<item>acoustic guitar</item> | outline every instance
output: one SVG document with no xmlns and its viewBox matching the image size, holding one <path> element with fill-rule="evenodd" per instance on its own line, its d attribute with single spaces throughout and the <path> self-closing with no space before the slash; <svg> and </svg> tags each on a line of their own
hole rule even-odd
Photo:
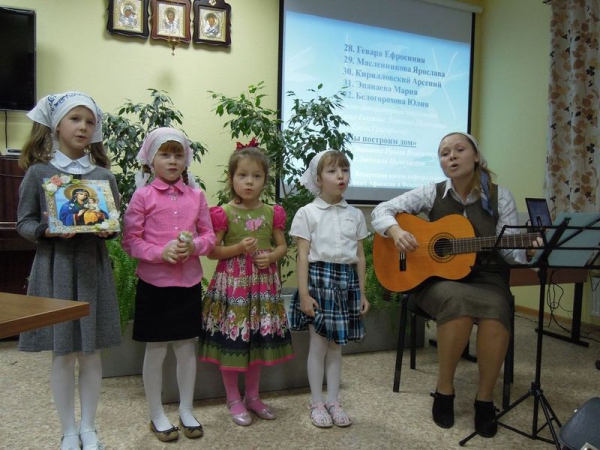
<svg viewBox="0 0 600 450">
<path fill-rule="evenodd" d="M 388 290 L 394 292 L 406 292 L 412 290 L 431 277 L 438 277 L 451 280 L 458 280 L 467 276 L 475 262 L 477 251 L 490 250 L 496 245 L 497 237 L 475 237 L 474 229 L 468 219 L 458 214 L 448 215 L 432 223 L 410 214 L 402 213 L 396 216 L 396 220 L 401 228 L 413 234 L 420 246 L 413 252 L 400 253 L 391 239 L 375 234 L 373 246 L 373 262 L 375 273 L 380 283 Z M 540 234 L 538 233 L 503 235 L 497 246 L 513 248 L 529 248 Z"/>
</svg>

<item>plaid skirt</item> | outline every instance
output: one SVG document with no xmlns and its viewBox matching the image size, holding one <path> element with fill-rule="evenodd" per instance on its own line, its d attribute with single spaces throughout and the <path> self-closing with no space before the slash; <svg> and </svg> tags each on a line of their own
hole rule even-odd
<svg viewBox="0 0 600 450">
<path fill-rule="evenodd" d="M 317 333 L 328 340 L 340 345 L 345 345 L 350 341 L 359 341 L 363 339 L 366 333 L 363 320 L 360 315 L 361 305 L 361 298 L 358 277 L 354 265 L 321 262 L 309 263 L 308 283 L 309 282 L 309 294 L 318 302 L 319 306 L 314 318 L 308 316 L 300 310 L 300 299 L 297 290 L 292 299 L 289 315 L 290 329 L 298 331 L 308 329 L 308 324 L 312 323 Z"/>
</svg>

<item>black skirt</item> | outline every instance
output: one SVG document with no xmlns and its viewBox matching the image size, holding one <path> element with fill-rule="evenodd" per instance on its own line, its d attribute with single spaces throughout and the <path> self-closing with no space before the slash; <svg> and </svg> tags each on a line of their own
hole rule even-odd
<svg viewBox="0 0 600 450">
<path fill-rule="evenodd" d="M 133 327 L 132 340 L 146 342 L 162 342 L 194 338 L 200 335 L 202 324 L 202 290 L 201 283 L 191 287 L 158 287 L 139 279 L 137 284 L 135 308 L 135 315 Z"/>
</svg>

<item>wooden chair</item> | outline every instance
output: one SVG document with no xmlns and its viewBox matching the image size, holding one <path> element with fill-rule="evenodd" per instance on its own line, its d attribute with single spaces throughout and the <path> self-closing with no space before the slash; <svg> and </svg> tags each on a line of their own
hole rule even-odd
<svg viewBox="0 0 600 450">
<path fill-rule="evenodd" d="M 399 392 L 400 387 L 402 364 L 408 314 L 411 316 L 410 325 L 410 369 L 416 370 L 416 339 L 417 321 L 419 317 L 426 320 L 435 320 L 416 305 L 409 294 L 404 294 L 401 305 L 397 352 L 394 376 L 393 389 L 394 392 Z M 510 405 L 510 391 L 514 376 L 514 331 L 511 335 L 507 352 L 504 364 L 504 375 L 502 405 L 504 410 Z M 476 356 L 469 353 L 469 345 L 468 343 L 462 355 L 463 358 L 473 362 L 477 361 Z M 514 330 L 514 297 L 511 297 L 511 330 Z M 431 338 L 430 344 L 436 346 L 437 342 Z"/>
</svg>

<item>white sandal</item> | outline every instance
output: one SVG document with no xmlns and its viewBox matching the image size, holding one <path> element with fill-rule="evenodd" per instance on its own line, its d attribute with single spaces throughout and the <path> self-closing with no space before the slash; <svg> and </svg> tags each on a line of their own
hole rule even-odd
<svg viewBox="0 0 600 450">
<path fill-rule="evenodd" d="M 341 406 L 338 402 L 332 403 L 327 403 L 326 408 L 331 417 L 334 424 L 339 427 L 346 427 L 351 425 L 352 421 L 345 411 L 343 410 Z"/>
<path fill-rule="evenodd" d="M 319 428 L 331 428 L 333 425 L 332 418 L 325 406 L 324 402 L 317 402 L 309 405 L 311 422 L 315 426 Z"/>
<path fill-rule="evenodd" d="M 106 449 L 105 445 L 101 442 L 100 442 L 97 437 L 97 440 L 95 444 L 89 445 L 83 445 L 83 441 L 82 444 L 82 450 L 104 450 Z M 88 430 L 81 430 L 79 434 L 80 435 L 88 433 L 92 432 L 97 434 L 97 430 L 95 429 L 90 429 Z"/>
<path fill-rule="evenodd" d="M 65 434 L 61 436 L 61 450 L 63 449 L 62 444 L 66 436 L 67 437 L 78 436 L 79 438 L 79 433 L 77 432 L 73 433 L 71 433 Z M 81 448 L 81 442 L 79 439 L 77 447 L 68 446 L 67 450 L 80 450 Z"/>
</svg>

